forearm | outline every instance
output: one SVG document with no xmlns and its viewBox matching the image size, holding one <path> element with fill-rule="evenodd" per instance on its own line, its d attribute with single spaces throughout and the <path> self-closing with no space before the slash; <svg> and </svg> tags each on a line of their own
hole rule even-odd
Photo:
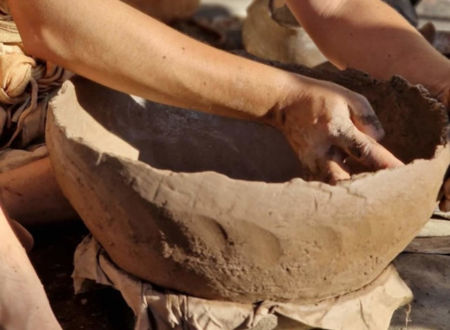
<svg viewBox="0 0 450 330">
<path fill-rule="evenodd" d="M 34 328 L 45 329 L 61 329 L 50 308 L 49 303 L 42 286 L 23 248 L 16 237 L 0 207 L 0 328 L 9 329 L 30 329 Z M 22 297 L 16 296 L 20 293 Z"/>
<path fill-rule="evenodd" d="M 378 78 L 386 79 L 395 74 L 401 75 L 414 83 L 421 83 L 432 89 L 436 89 L 450 76 L 450 64 L 448 60 L 431 47 L 425 39 L 404 19 L 393 9 L 380 0 L 288 0 L 287 2 L 294 14 L 328 58 L 340 68 L 352 67 L 365 71 Z"/>
<path fill-rule="evenodd" d="M 116 0 L 81 0 L 77 1 L 59 0 L 10 0 L 10 8 L 23 38 L 25 47 L 32 55 L 52 61 L 73 71 L 105 85 L 128 93 L 141 96 L 158 102 L 237 117 L 262 117 L 271 109 L 278 106 L 294 76 L 286 72 L 223 52 L 189 38 L 161 23 Z"/>
</svg>

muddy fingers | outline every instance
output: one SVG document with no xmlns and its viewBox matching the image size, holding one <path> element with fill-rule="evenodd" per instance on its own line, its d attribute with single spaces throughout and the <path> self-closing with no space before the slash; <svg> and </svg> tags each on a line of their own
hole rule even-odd
<svg viewBox="0 0 450 330">
<path fill-rule="evenodd" d="M 361 131 L 376 140 L 380 140 L 384 135 L 384 130 L 381 123 L 378 118 L 367 99 L 364 97 L 359 95 L 355 95 L 352 101 L 349 105 L 349 107 L 351 118 L 355 126 Z"/>
<path fill-rule="evenodd" d="M 321 173 L 323 173 L 324 177 L 324 181 L 328 182 L 331 184 L 335 184 L 340 181 L 346 180 L 350 178 L 349 170 L 344 163 L 344 156 L 343 152 L 336 147 L 332 146 L 323 158 L 321 158 L 318 162 Z"/>
<path fill-rule="evenodd" d="M 335 140 L 336 145 L 343 149 L 350 156 L 362 164 L 373 170 L 396 167 L 404 165 L 401 161 L 396 158 L 393 154 L 373 139 L 360 131 L 349 122 L 347 129 L 342 130 L 342 134 L 336 137 Z"/>
<path fill-rule="evenodd" d="M 335 84 L 320 81 L 310 80 L 311 86 L 303 91 L 302 98 L 296 99 L 280 110 L 278 118 L 284 118 L 276 122 L 276 127 L 280 128 L 299 157 L 300 161 L 309 169 L 316 179 L 326 180 L 331 183 L 347 179 L 353 174 L 343 162 L 343 158 L 349 156 L 369 169 L 374 170 L 400 166 L 404 164 L 376 141 L 385 135 L 380 121 L 366 98 L 360 95 Z"/>
</svg>

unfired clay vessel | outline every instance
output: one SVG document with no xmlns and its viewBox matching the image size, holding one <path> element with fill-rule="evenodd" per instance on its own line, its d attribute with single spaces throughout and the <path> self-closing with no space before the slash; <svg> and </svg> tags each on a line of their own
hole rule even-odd
<svg viewBox="0 0 450 330">
<path fill-rule="evenodd" d="M 355 71 L 340 73 L 324 69 L 310 70 L 300 67 L 288 67 L 293 71 L 338 82 L 366 95 L 379 115 L 387 134 L 382 143 L 409 165 L 401 168 L 361 174 L 347 182 L 334 186 L 319 182 L 307 182 L 296 176 L 302 175 L 298 161 L 279 132 L 267 126 L 158 105 L 116 92 L 79 78 L 66 83 L 50 104 L 46 138 L 56 177 L 63 191 L 91 231 L 115 263 L 128 272 L 157 285 L 200 297 L 241 302 L 255 302 L 263 300 L 312 302 L 354 291 L 373 281 L 418 233 L 433 211 L 444 174 L 450 162 L 450 152 L 445 131 L 446 120 L 445 109 L 420 88 L 411 86 L 399 77 L 387 82 L 379 82 Z"/>
<path fill-rule="evenodd" d="M 312 67 L 326 61 L 327 60 L 314 43 L 304 29 L 300 26 L 286 6 L 277 6 L 276 0 L 254 0 L 247 10 L 247 15 L 242 28 L 242 41 L 247 52 L 265 59 L 278 61 L 290 64 L 300 64 Z"/>
</svg>

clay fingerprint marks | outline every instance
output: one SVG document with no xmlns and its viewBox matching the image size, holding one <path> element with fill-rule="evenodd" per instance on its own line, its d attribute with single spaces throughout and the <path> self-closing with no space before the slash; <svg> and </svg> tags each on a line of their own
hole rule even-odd
<svg viewBox="0 0 450 330">
<path fill-rule="evenodd" d="M 318 299 L 348 292 L 370 282 L 406 244 L 426 221 L 433 208 L 444 170 L 448 163 L 448 150 L 437 158 L 390 171 L 381 171 L 376 175 L 367 175 L 336 187 L 315 183 L 306 183 L 299 179 L 281 184 L 235 180 L 216 173 L 182 173 L 155 169 L 152 164 L 120 154 L 107 142 L 118 137 L 120 126 L 124 129 L 122 142 L 144 151 L 148 141 L 155 141 L 155 136 L 167 139 L 167 134 L 158 135 L 157 129 L 136 129 L 157 121 L 156 117 L 147 116 L 128 123 L 131 112 L 124 112 L 135 102 L 126 95 L 100 88 L 96 91 L 86 81 L 75 79 L 75 87 L 69 82 L 51 102 L 47 136 L 52 164 L 61 187 L 93 233 L 116 263 L 126 271 L 159 285 L 202 297 L 251 302 L 267 299 Z M 177 114 L 176 127 L 184 121 L 191 127 L 194 119 Z M 165 119 L 169 118 L 164 111 L 145 111 Z M 222 136 L 221 125 L 217 124 L 214 136 Z M 155 238 L 149 234 L 164 232 L 165 237 Z M 90 128 L 104 125 L 105 129 L 95 129 L 95 136 Z M 140 131 L 149 136 L 137 136 L 133 131 Z M 112 118 L 122 125 L 109 125 Z M 105 108 L 114 116 L 106 117 Z M 377 241 L 384 241 L 382 251 Z M 151 157 L 164 157 L 157 152 Z M 99 97 L 90 99 L 93 92 Z M 204 148 L 203 154 L 212 155 Z M 386 90 L 380 90 L 380 99 Z M 135 110 L 144 113 L 141 106 Z M 67 104 L 73 104 L 67 112 Z M 109 244 L 120 240 L 121 244 Z M 101 118 L 95 112 L 103 114 Z"/>
<path fill-rule="evenodd" d="M 436 146 L 445 143 L 448 120 L 445 106 L 432 97 L 424 88 L 412 85 L 400 77 L 393 77 L 389 82 L 383 82 L 372 80 L 351 79 L 344 81 L 337 81 L 342 85 L 367 97 L 378 116 L 385 131 L 385 137 L 380 141 L 384 146 L 404 162 L 409 163 L 418 158 L 430 159 L 435 155 Z M 343 74 L 351 76 L 358 74 L 354 71 L 348 71 Z M 357 81 L 363 82 L 358 84 Z"/>
<path fill-rule="evenodd" d="M 348 70 L 341 72 L 327 68 L 306 72 L 309 77 L 331 81 L 350 89 L 365 96 L 370 102 L 381 122 L 385 131 L 385 136 L 380 142 L 404 162 L 408 163 L 419 158 L 431 159 L 434 155 L 437 146 L 444 143 L 448 121 L 445 106 L 432 97 L 423 87 L 412 85 L 402 78 L 395 76 L 389 81 L 378 81 L 363 73 L 356 70 Z M 306 71 L 302 69 L 297 71 Z"/>
<path fill-rule="evenodd" d="M 316 79 L 331 81 L 363 95 L 368 99 L 378 116 L 386 133 L 380 143 L 404 162 L 409 163 L 416 159 L 422 158 L 429 159 L 433 158 L 437 146 L 445 144 L 448 138 L 449 126 L 449 121 L 446 107 L 440 102 L 431 96 L 427 90 L 419 85 L 412 85 L 399 76 L 394 76 L 390 81 L 379 81 L 360 71 L 351 69 L 340 71 L 328 63 L 312 69 L 301 65 L 285 64 L 273 61 L 264 60 L 238 50 L 235 54 L 289 71 Z M 364 170 L 361 167 L 358 171 Z"/>
</svg>

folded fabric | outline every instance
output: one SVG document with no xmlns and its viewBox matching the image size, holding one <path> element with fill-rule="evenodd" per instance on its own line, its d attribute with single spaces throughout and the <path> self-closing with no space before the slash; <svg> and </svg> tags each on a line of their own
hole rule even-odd
<svg viewBox="0 0 450 330">
<path fill-rule="evenodd" d="M 0 150 L 0 174 L 7 172 L 20 167 L 31 163 L 40 159 L 42 159 L 48 156 L 48 150 L 45 144 L 37 144 L 39 145 L 30 146 L 27 150 L 23 149 L 8 149 Z"/>
<path fill-rule="evenodd" d="M 48 100 L 64 81 L 70 77 L 71 73 L 49 62 L 38 61 L 25 54 L 17 28 L 8 13 L 7 5 L 5 1 L 0 0 L 0 150 L 8 148 L 14 145 L 22 149 L 38 138 L 43 138 Z"/>
<path fill-rule="evenodd" d="M 120 291 L 126 302 L 134 312 L 137 320 L 135 330 L 162 329 L 193 329 L 197 330 L 228 329 L 306 329 L 315 328 L 355 330 L 368 329 L 380 330 L 388 329 L 393 312 L 399 307 L 412 301 L 412 293 L 401 279 L 393 266 L 389 266 L 374 282 L 356 292 L 327 300 L 314 304 L 290 303 L 280 303 L 269 301 L 247 304 L 208 300 L 189 296 L 179 293 L 154 288 L 151 284 L 138 279 L 118 268 L 110 259 L 94 238 L 87 236 L 76 249 L 74 263 L 75 269 L 73 275 L 76 293 L 84 292 L 89 280 L 105 285 L 111 286 Z"/>
<path fill-rule="evenodd" d="M 1 42 L 6 43 L 20 43 L 21 41 L 20 35 L 16 26 L 14 23 L 9 11 L 8 5 L 6 0 L 0 0 L 0 38 Z"/>
<path fill-rule="evenodd" d="M 24 93 L 32 78 L 32 68 L 36 66 L 36 62 L 32 58 L 20 53 L 9 53 L 5 51 L 5 47 L 0 47 L 0 102 L 8 104 L 16 104 L 26 99 L 26 95 Z"/>
</svg>

